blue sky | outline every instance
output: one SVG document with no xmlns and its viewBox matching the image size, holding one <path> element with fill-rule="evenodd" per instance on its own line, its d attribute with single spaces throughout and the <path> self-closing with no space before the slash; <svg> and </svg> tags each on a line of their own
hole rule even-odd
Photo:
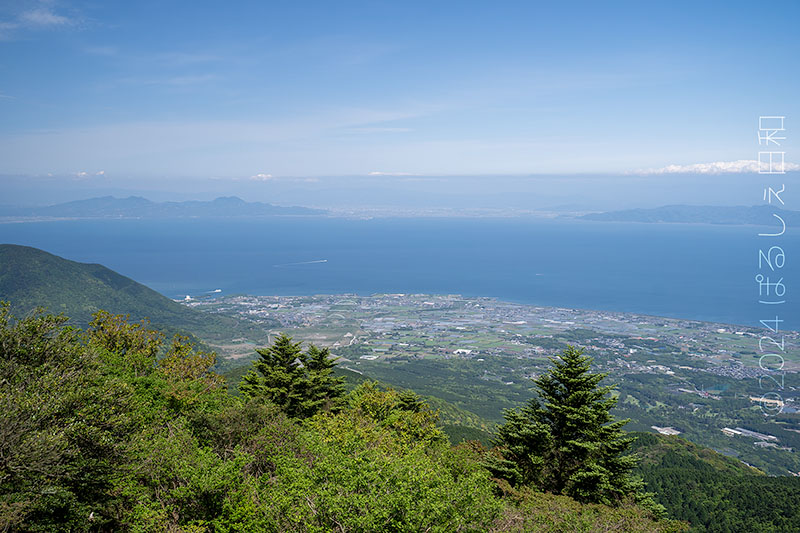
<svg viewBox="0 0 800 533">
<path fill-rule="evenodd" d="M 0 0 L 0 175 L 19 178 L 50 175 L 124 184 L 161 181 L 220 180 L 267 182 L 286 177 L 444 175 L 611 174 L 755 159 L 757 116 L 765 114 L 786 115 L 788 159 L 797 154 L 800 124 L 798 69 L 800 2 L 557 2 L 129 2 Z M 723 168 L 742 171 L 746 163 Z"/>
</svg>

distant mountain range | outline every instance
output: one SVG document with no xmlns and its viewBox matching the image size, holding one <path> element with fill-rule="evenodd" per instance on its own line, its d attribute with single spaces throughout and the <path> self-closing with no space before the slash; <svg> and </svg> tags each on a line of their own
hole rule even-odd
<svg viewBox="0 0 800 533">
<path fill-rule="evenodd" d="M 237 197 L 221 197 L 211 201 L 154 202 L 142 197 L 132 196 L 125 198 L 118 198 L 111 196 L 106 196 L 41 207 L 0 207 L 0 217 L 37 218 L 145 218 L 248 217 L 290 215 L 296 216 L 325 215 L 327 211 L 302 207 L 283 207 L 261 202 L 247 202 Z"/>
<path fill-rule="evenodd" d="M 788 226 L 795 226 L 800 224 L 800 211 L 793 211 L 781 209 L 769 205 L 749 206 L 707 206 L 670 205 L 661 207 L 648 209 L 634 209 L 588 214 L 577 218 L 596 221 L 660 223 L 698 223 L 736 225 L 756 225 L 775 226 L 781 224 L 772 214 L 780 216 Z"/>
<path fill-rule="evenodd" d="M 101 309 L 116 314 L 129 314 L 134 322 L 148 317 L 154 325 L 171 334 L 176 332 L 191 333 L 207 340 L 226 338 L 237 334 L 252 338 L 265 337 L 264 333 L 232 318 L 203 312 L 184 306 L 133 280 L 98 264 L 88 264 L 71 261 L 32 247 L 7 244 L 0 244 L 0 300 L 11 302 L 13 315 L 22 316 L 40 306 L 54 314 L 65 313 L 75 325 L 85 327 L 92 318 L 92 314 Z"/>
</svg>

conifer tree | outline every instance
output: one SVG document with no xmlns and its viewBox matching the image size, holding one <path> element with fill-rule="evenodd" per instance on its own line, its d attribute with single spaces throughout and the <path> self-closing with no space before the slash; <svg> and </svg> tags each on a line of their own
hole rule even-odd
<svg viewBox="0 0 800 533">
<path fill-rule="evenodd" d="M 324 408 L 335 409 L 344 393 L 342 379 L 334 376 L 333 371 L 336 360 L 331 358 L 329 350 L 310 345 L 307 352 L 303 353 L 300 347 L 301 343 L 293 343 L 291 337 L 281 333 L 270 347 L 255 350 L 261 358 L 253 363 L 254 368 L 244 376 L 239 386 L 240 393 L 249 398 L 260 397 L 265 398 L 279 406 L 291 417 L 307 417 Z"/>
<path fill-rule="evenodd" d="M 590 372 L 592 358 L 584 355 L 582 350 L 569 346 L 558 358 L 551 358 L 553 365 L 549 372 L 534 379 L 540 399 L 533 399 L 522 409 L 505 411 L 506 423 L 499 428 L 494 443 L 500 452 L 486 465 L 499 477 L 507 479 L 512 485 L 527 485 L 558 494 L 568 495 L 580 501 L 615 504 L 629 496 L 657 511 L 647 495 L 641 493 L 642 483 L 630 475 L 636 464 L 636 457 L 626 453 L 634 439 L 626 435 L 622 428 L 629 420 L 615 420 L 610 412 L 617 400 L 610 394 L 615 387 L 611 385 L 598 385 L 608 374 Z"/>
<path fill-rule="evenodd" d="M 315 345 L 310 345 L 306 354 L 308 375 L 308 386 L 305 409 L 307 413 L 311 414 L 323 408 L 334 410 L 339 407 L 339 402 L 344 394 L 343 378 L 337 377 L 332 373 L 338 358 L 332 358 L 328 348 L 319 349 Z"/>
<path fill-rule="evenodd" d="M 301 414 L 303 400 L 307 386 L 304 368 L 304 355 L 301 350 L 300 343 L 293 343 L 291 337 L 281 333 L 270 347 L 255 349 L 261 358 L 253 363 L 254 368 L 245 375 L 239 386 L 240 392 L 247 398 L 263 397 L 279 406 L 290 416 L 297 416 Z"/>
</svg>

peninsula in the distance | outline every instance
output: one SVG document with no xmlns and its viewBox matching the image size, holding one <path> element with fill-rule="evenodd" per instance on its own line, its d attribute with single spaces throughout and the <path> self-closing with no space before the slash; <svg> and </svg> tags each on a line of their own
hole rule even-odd
<svg viewBox="0 0 800 533">
<path fill-rule="evenodd" d="M 669 205 L 656 208 L 644 209 L 632 209 L 588 214 L 578 217 L 584 220 L 618 222 L 669 223 L 696 223 L 734 225 L 774 225 L 780 223 L 773 215 L 778 215 L 786 224 L 794 226 L 800 223 L 800 212 L 781 209 L 770 205 L 748 206 L 703 206 L 681 205 Z"/>
<path fill-rule="evenodd" d="M 155 202 L 142 197 L 132 196 L 125 198 L 118 198 L 111 196 L 106 196 L 41 207 L 0 207 L 0 218 L 13 219 L 37 219 L 90 218 L 161 218 L 234 217 L 291 216 L 318 216 L 328 214 L 325 210 L 294 206 L 286 207 L 260 202 L 247 202 L 235 196 L 217 198 L 211 201 Z"/>
</svg>

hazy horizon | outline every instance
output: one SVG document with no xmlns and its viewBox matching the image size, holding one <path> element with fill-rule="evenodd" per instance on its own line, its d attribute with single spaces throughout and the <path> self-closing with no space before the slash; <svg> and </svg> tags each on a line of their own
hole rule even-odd
<svg viewBox="0 0 800 533">
<path fill-rule="evenodd" d="M 613 175 L 489 176 L 385 176 L 379 177 L 350 176 L 280 179 L 263 182 L 220 180 L 194 180 L 189 184 L 181 180 L 149 180 L 134 187 L 111 183 L 100 177 L 66 180 L 55 178 L 4 177 L 3 206 L 42 206 L 103 196 L 141 196 L 153 201 L 211 200 L 221 196 L 237 196 L 248 201 L 333 209 L 496 209 L 572 211 L 648 208 L 674 204 L 728 206 L 757 204 L 763 191 L 764 179 L 756 174 L 730 174 L 708 175 L 685 174 L 667 176 Z M 790 172 L 780 177 L 786 188 L 783 198 L 787 206 L 796 205 L 798 172 Z"/>
<path fill-rule="evenodd" d="M 673 2 L 668 6 L 579 2 L 564 4 L 509 3 L 502 6 L 421 3 L 273 4 L 246 2 L 223 8 L 187 3 L 140 2 L 122 5 L 70 0 L 24 0 L 0 6 L 0 184 L 4 203 L 43 203 L 113 193 L 177 200 L 232 193 L 253 200 L 320 206 L 354 202 L 353 190 L 363 192 L 365 205 L 439 205 L 441 196 L 477 196 L 454 205 L 532 202 L 535 207 L 598 201 L 596 208 L 646 206 L 680 188 L 686 202 L 742 203 L 752 196 L 744 180 L 757 180 L 758 116 L 783 115 L 790 133 L 798 112 L 797 35 L 769 23 L 778 12 L 781 20 L 797 20 L 800 6 L 794 2 L 724 5 Z M 796 170 L 797 136 L 790 134 L 781 143 L 789 170 Z"/>
</svg>

